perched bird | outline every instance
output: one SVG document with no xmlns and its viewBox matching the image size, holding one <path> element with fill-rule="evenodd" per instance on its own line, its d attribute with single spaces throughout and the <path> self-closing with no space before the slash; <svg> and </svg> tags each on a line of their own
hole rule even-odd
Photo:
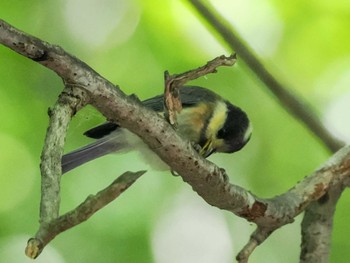
<svg viewBox="0 0 350 263">
<path fill-rule="evenodd" d="M 180 97 L 183 109 L 177 115 L 177 132 L 184 138 L 199 146 L 201 155 L 205 158 L 215 152 L 232 153 L 240 150 L 250 140 L 252 129 L 249 120 L 245 112 L 232 104 L 215 93 L 205 88 L 194 86 L 185 86 L 180 89 Z M 84 147 L 67 154 L 62 157 L 62 173 L 68 172 L 76 167 L 92 160 L 110 153 L 141 148 L 148 150 L 147 157 L 151 150 L 143 143 L 141 139 L 116 123 L 107 122 L 89 130 L 83 134 L 89 137 L 97 140 L 96 141 Z M 142 101 L 143 105 L 161 114 L 164 113 L 163 95 L 161 95 Z"/>
</svg>

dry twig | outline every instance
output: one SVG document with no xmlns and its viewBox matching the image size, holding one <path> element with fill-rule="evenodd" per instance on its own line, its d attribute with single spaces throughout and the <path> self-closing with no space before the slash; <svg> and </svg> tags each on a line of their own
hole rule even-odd
<svg viewBox="0 0 350 263">
<path fill-rule="evenodd" d="M 102 208 L 114 200 L 127 189 L 142 175 L 147 171 L 140 171 L 138 172 L 126 172 L 120 176 L 110 185 L 96 194 L 88 196 L 87 199 L 74 209 L 47 222 L 41 222 L 40 227 L 34 238 L 29 239 L 25 251 L 27 256 L 33 259 L 37 257 L 48 243 L 59 234 L 85 221 Z"/>
<path fill-rule="evenodd" d="M 217 72 L 217 67 L 222 66 L 233 66 L 236 61 L 236 56 L 237 55 L 233 54 L 227 57 L 223 55 L 219 57 L 217 57 L 210 61 L 205 65 L 196 69 L 191 70 L 180 74 L 169 75 L 168 71 L 165 72 L 165 84 L 164 99 L 167 111 L 167 116 L 169 121 L 171 125 L 176 125 L 176 113 L 181 111 L 182 107 L 179 94 L 179 88 L 189 81 L 193 80 L 208 74 Z"/>
</svg>

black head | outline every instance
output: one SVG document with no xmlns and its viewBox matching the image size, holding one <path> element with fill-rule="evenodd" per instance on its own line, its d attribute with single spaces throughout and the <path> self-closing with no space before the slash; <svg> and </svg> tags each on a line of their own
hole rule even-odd
<svg viewBox="0 0 350 263">
<path fill-rule="evenodd" d="M 221 139 L 225 141 L 218 151 L 229 153 L 238 151 L 244 147 L 249 140 L 251 136 L 252 130 L 249 119 L 244 111 L 226 101 L 227 111 L 227 116 L 224 124 L 222 128 L 218 131 L 216 135 L 217 139 Z"/>
</svg>

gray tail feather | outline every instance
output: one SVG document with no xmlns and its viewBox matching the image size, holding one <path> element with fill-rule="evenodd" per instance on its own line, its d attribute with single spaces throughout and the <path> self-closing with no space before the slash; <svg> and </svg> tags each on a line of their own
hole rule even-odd
<svg viewBox="0 0 350 263">
<path fill-rule="evenodd" d="M 106 138 L 100 139 L 95 142 L 76 150 L 62 156 L 62 161 L 61 159 L 62 167 L 62 174 L 63 174 L 85 163 L 95 159 L 103 156 L 112 152 L 115 152 L 127 148 L 127 143 L 125 142 L 115 140 L 115 138 L 108 137 Z"/>
</svg>

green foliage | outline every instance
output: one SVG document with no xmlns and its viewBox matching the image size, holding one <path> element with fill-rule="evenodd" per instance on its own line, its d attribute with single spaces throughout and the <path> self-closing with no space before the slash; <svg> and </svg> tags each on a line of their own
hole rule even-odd
<svg viewBox="0 0 350 263">
<path fill-rule="evenodd" d="M 142 99 L 161 93 L 163 89 L 163 72 L 179 73 L 200 66 L 213 57 L 228 53 L 202 25 L 185 1 L 78 1 L 46 1 L 29 0 L 25 1 L 1 1 L 0 6 L 0 17 L 15 26 L 46 41 L 59 45 L 88 64 L 128 94 L 135 93 Z M 313 106 L 321 118 L 327 114 L 328 107 L 340 97 L 349 92 L 350 38 L 348 32 L 350 25 L 350 5 L 348 1 L 298 1 L 288 2 L 264 0 L 257 7 L 253 1 L 220 1 L 217 6 L 234 25 L 246 40 L 259 54 L 273 74 L 290 85 Z M 1 174 L 0 235 L 0 257 L 2 262 L 25 262 L 23 251 L 28 238 L 36 232 L 40 197 L 39 158 L 48 120 L 47 108 L 52 106 L 63 86 L 61 80 L 49 70 L 0 46 L 0 116 L 1 120 L 0 141 L 1 146 L 0 159 Z M 244 109 L 249 115 L 254 127 L 252 140 L 242 151 L 233 155 L 216 155 L 210 159 L 227 170 L 232 182 L 242 186 L 263 197 L 271 197 L 284 192 L 319 166 L 330 155 L 319 141 L 297 120 L 291 117 L 244 64 L 240 60 L 233 68 L 220 68 L 219 72 L 192 82 L 212 89 Z M 57 237 L 39 258 L 50 258 L 52 262 L 157 262 L 151 239 L 160 219 L 175 208 L 172 204 L 189 186 L 169 173 L 149 171 L 116 201 L 80 226 Z M 62 188 L 62 213 L 81 203 L 88 194 L 96 192 L 126 170 L 148 169 L 147 164 L 140 162 L 135 152 L 123 156 L 113 155 L 88 164 L 64 176 Z M 300 239 L 298 222 L 282 229 L 255 251 L 252 262 L 297 262 Z M 346 249 L 349 218 L 345 192 L 336 215 L 333 241 L 332 262 L 341 262 L 350 256 L 350 251 Z M 66 147 L 68 151 L 90 141 L 81 135 L 83 131 L 104 120 L 92 107 L 81 111 L 71 124 Z M 225 213 L 234 246 L 229 253 L 236 254 L 245 243 L 253 229 L 247 222 Z M 268 23 L 272 13 L 274 18 L 274 28 Z M 193 192 L 188 198 L 199 199 Z M 346 123 L 349 116 L 341 113 Z M 221 217 L 222 212 L 210 207 Z M 16 258 L 9 252 L 14 248 Z M 170 259 L 166 262 L 183 262 Z M 286 238 L 290 244 L 284 245 Z"/>
</svg>

